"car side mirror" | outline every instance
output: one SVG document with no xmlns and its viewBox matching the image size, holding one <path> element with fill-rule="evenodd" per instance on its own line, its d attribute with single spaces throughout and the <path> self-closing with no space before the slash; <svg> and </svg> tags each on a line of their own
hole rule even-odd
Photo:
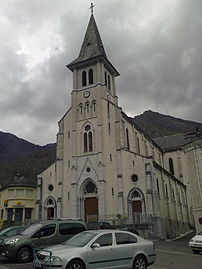
<svg viewBox="0 0 202 269">
<path fill-rule="evenodd" d="M 91 247 L 91 248 L 95 249 L 96 248 L 100 248 L 100 244 L 98 243 L 93 243 Z"/>
</svg>

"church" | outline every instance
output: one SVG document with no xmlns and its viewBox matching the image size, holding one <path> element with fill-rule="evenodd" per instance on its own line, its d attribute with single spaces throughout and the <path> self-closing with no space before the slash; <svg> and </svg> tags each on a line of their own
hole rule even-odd
<svg viewBox="0 0 202 269">
<path fill-rule="evenodd" d="M 87 222 L 94 221 L 107 221 L 113 224 L 122 223 L 134 223 L 138 229 L 143 229 L 158 238 L 172 238 L 187 232 L 194 223 L 191 201 L 190 189 L 187 184 L 186 157 L 183 150 L 177 149 L 166 152 L 156 140 L 152 139 L 134 123 L 133 119 L 127 116 L 119 106 L 116 91 L 116 79 L 119 73 L 110 61 L 107 56 L 92 12 L 78 57 L 66 66 L 73 74 L 73 88 L 71 94 L 71 106 L 60 120 L 58 124 L 56 161 L 39 175 L 37 180 L 36 220 L 60 218 L 67 218 L 82 219 Z"/>
</svg>

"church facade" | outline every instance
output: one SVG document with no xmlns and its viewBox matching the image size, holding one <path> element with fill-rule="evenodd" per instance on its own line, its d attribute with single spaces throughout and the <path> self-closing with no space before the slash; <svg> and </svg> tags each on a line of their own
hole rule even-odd
<svg viewBox="0 0 202 269">
<path fill-rule="evenodd" d="M 116 94 L 116 78 L 119 74 L 107 57 L 105 51 L 93 14 L 92 13 L 78 58 L 66 66 L 73 72 L 73 89 L 71 95 L 71 106 L 59 122 L 59 130 L 57 136 L 57 157 L 55 162 L 41 174 L 38 176 L 36 210 L 36 219 L 67 218 L 81 218 L 87 222 L 106 220 L 112 223 L 134 223 L 141 229 L 145 228 L 148 232 L 160 238 L 172 238 L 188 231 L 194 222 L 191 205 L 190 189 L 187 182 L 189 176 L 186 167 L 186 157 L 184 151 L 180 149 L 167 152 L 154 140 L 153 140 L 134 123 L 133 119 L 127 116 L 118 105 L 118 98 Z"/>
</svg>

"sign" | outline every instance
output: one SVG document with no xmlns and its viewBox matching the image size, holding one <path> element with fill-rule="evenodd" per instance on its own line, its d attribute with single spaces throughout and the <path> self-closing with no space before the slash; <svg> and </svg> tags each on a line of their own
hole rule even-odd
<svg viewBox="0 0 202 269">
<path fill-rule="evenodd" d="M 202 224 L 202 217 L 199 217 L 199 223 Z"/>
</svg>

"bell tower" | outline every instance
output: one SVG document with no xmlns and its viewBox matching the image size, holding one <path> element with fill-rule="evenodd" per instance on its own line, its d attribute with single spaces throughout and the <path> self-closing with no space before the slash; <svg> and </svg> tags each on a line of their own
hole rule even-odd
<svg viewBox="0 0 202 269">
<path fill-rule="evenodd" d="M 102 94 L 98 96 L 101 97 L 110 95 L 110 100 L 115 103 L 117 102 L 116 93 L 115 83 L 115 79 L 119 74 L 118 72 L 108 59 L 96 24 L 92 9 L 93 6 L 91 4 L 91 15 L 84 38 L 80 51 L 79 56 L 67 66 L 73 73 L 73 81 L 72 102 L 72 106 L 77 106 L 77 110 L 80 109 L 84 109 L 83 101 L 89 100 L 89 105 L 93 105 L 93 101 L 97 103 L 98 95 L 94 92 L 102 89 Z"/>
</svg>

